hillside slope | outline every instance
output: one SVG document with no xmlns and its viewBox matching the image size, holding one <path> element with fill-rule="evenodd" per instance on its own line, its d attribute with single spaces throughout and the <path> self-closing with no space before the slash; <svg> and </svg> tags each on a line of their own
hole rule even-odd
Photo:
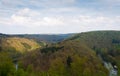
<svg viewBox="0 0 120 76">
<path fill-rule="evenodd" d="M 105 61 L 111 63 L 114 68 L 114 65 L 118 67 L 118 76 L 120 75 L 120 36 L 120 32 L 118 31 L 95 31 L 93 32 L 89 32 L 77 34 L 63 41 L 56 43 L 44 46 L 40 48 L 35 50 L 36 51 L 31 51 L 24 54 L 17 59 L 13 57 L 14 61 L 18 60 L 17 61 L 18 66 L 19 64 L 18 70 L 15 72 L 20 76 L 43 76 L 109 76 L 108 72 L 109 73 L 113 73 L 111 72 L 110 72 L 104 67 L 103 62 L 104 64 L 103 59 Z M 12 47 L 11 49 L 13 49 L 13 47 L 12 44 L 17 45 L 22 46 L 29 48 L 28 50 L 30 50 L 30 48 L 29 46 L 33 46 L 32 44 L 37 45 L 33 43 L 31 43 L 31 41 L 32 40 L 28 41 L 24 38 L 19 38 L 22 39 L 22 40 L 18 40 L 20 39 L 15 37 L 12 37 L 12 39 L 8 38 L 0 39 L 1 40 L 0 42 L 4 45 L 4 49 L 10 48 L 9 47 Z M 101 56 L 102 60 L 101 60 L 99 56 Z M 17 47 L 16 49 L 20 47 L 14 46 Z M 23 41 L 25 42 L 23 43 L 22 41 Z M 30 45 L 28 46 L 29 43 Z M 9 43 L 13 43 L 11 44 Z M 9 46 L 8 48 L 8 44 Z"/>
<path fill-rule="evenodd" d="M 28 68 L 31 69 L 32 72 L 29 73 L 28 75 L 32 75 L 30 74 L 35 72 L 35 75 L 36 76 L 48 76 L 46 75 L 53 76 L 102 76 L 108 76 L 108 72 L 104 67 L 102 64 L 101 60 L 97 57 L 94 51 L 93 51 L 85 45 L 83 44 L 79 41 L 73 40 L 69 40 L 71 41 L 64 41 L 57 44 L 56 44 L 43 48 L 39 50 L 34 53 L 29 53 L 20 60 L 20 65 L 23 65 L 20 67 L 24 67 L 24 69 L 27 73 L 28 72 Z M 37 71 L 41 72 L 39 74 L 39 75 L 36 72 Z"/>
<path fill-rule="evenodd" d="M 1 47 L 1 49 L 4 50 L 14 50 L 22 53 L 25 52 L 29 51 L 34 50 L 40 47 L 40 45 L 38 43 L 31 39 L 30 41 L 30 39 L 15 37 L 4 37 L 6 38 L 1 38 L 0 41 L 1 45 L 0 43 Z"/>
<path fill-rule="evenodd" d="M 89 32 L 77 34 L 77 35 L 68 39 L 69 40 L 77 40 L 81 41 L 91 48 L 92 49 L 98 54 L 101 55 L 104 60 L 111 63 L 114 67 L 115 66 L 117 65 L 118 69 L 119 76 L 120 74 L 120 60 L 119 62 L 120 58 L 120 31 L 92 31 L 94 32 Z"/>
<path fill-rule="evenodd" d="M 87 44 L 91 47 L 104 48 L 109 48 L 107 49 L 111 48 L 109 49 L 113 48 L 113 46 L 112 48 L 113 44 L 118 43 L 120 43 L 120 31 L 94 31 L 92 32 L 88 32 L 77 34 L 73 37 L 70 38 L 70 40 L 80 40 L 85 41 L 83 42 Z"/>
</svg>

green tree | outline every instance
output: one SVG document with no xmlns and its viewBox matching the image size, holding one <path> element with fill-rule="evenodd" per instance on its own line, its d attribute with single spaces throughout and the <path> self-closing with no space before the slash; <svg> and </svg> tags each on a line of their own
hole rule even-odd
<svg viewBox="0 0 120 76">
<path fill-rule="evenodd" d="M 51 64 L 51 66 L 49 70 L 49 75 L 52 76 L 66 76 L 66 71 L 64 63 L 63 63 L 61 58 L 56 58 L 58 59 L 53 60 Z"/>
<path fill-rule="evenodd" d="M 13 76 L 15 71 L 15 69 L 14 64 L 13 64 L 11 59 L 10 58 L 6 53 L 0 52 L 0 76 Z"/>
</svg>

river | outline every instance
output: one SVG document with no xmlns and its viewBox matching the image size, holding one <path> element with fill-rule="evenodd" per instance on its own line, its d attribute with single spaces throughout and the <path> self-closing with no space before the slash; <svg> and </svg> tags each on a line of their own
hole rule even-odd
<svg viewBox="0 0 120 76">
<path fill-rule="evenodd" d="M 118 71 L 114 68 L 110 62 L 105 62 L 104 60 L 104 65 L 109 71 L 109 76 L 118 76 L 117 73 L 118 75 Z"/>
<path fill-rule="evenodd" d="M 103 62 L 105 67 L 107 68 L 109 72 L 109 76 L 118 76 L 118 72 L 117 67 L 115 64 L 114 66 L 109 62 L 104 61 L 100 55 L 97 56 L 103 61 L 101 62 Z"/>
</svg>

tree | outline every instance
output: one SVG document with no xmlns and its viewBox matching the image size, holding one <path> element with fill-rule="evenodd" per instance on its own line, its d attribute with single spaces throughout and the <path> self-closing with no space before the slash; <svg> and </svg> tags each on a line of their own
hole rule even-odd
<svg viewBox="0 0 120 76">
<path fill-rule="evenodd" d="M 70 67 L 71 67 L 72 59 L 69 55 L 67 58 L 67 66 Z"/>
<path fill-rule="evenodd" d="M 15 69 L 14 64 L 13 64 L 11 59 L 10 58 L 6 53 L 0 52 L 0 76 L 13 76 L 14 74 Z"/>
<path fill-rule="evenodd" d="M 51 62 L 51 65 L 49 69 L 49 75 L 52 76 L 67 76 L 66 73 L 66 71 L 64 63 L 63 63 L 61 58 L 58 58 L 54 60 Z"/>
<path fill-rule="evenodd" d="M 0 51 L 2 51 L 2 47 L 0 45 Z"/>
</svg>

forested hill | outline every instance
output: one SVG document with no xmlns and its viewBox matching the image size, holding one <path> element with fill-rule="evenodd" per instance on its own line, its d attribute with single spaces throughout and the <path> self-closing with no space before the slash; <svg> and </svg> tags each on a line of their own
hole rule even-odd
<svg viewBox="0 0 120 76">
<path fill-rule="evenodd" d="M 24 67 L 25 72 L 28 72 L 28 76 L 32 74 L 34 74 L 36 76 L 48 76 L 46 75 L 53 76 L 102 76 L 108 76 L 108 72 L 106 68 L 102 65 L 102 61 L 98 58 L 94 51 L 85 45 L 80 41 L 75 40 L 71 40 L 69 41 L 64 41 L 48 46 L 45 47 L 36 51 L 36 52 L 29 53 L 20 60 L 22 65 L 22 67 Z M 30 72 L 26 69 L 31 69 L 31 72 Z M 39 74 L 38 72 L 39 70 Z"/>
<path fill-rule="evenodd" d="M 17 37 L 22 38 L 33 39 L 38 42 L 42 42 L 41 41 L 50 43 L 54 43 L 62 41 L 74 35 L 76 33 L 64 34 L 4 34 L 0 33 L 0 37 Z"/>
<path fill-rule="evenodd" d="M 65 41 L 63 37 L 61 42 L 61 40 L 57 43 L 47 44 L 49 45 L 43 46 L 33 51 L 28 52 L 20 56 L 19 57 L 19 58 L 13 55 L 14 53 L 11 55 L 7 55 L 6 52 L 0 52 L 0 62 L 2 61 L 0 68 L 3 68 L 4 70 L 5 71 L 0 70 L 0 75 L 5 76 L 10 76 L 8 75 L 15 76 L 109 76 L 109 71 L 104 66 L 103 61 L 111 63 L 113 67 L 116 66 L 118 67 L 118 76 L 120 75 L 120 35 L 120 31 L 94 31 L 92 32 L 88 32 L 82 33 L 66 36 Z M 17 71 L 16 71 L 11 58 L 10 56 L 16 61 L 17 61 L 18 68 Z M 11 43 L 11 45 L 16 43 L 14 40 L 12 43 L 10 37 L 6 37 L 1 39 L 6 39 L 6 41 L 11 42 Z M 24 36 L 22 40 L 17 40 L 22 42 L 22 45 L 24 45 L 29 48 L 28 46 L 21 41 L 25 41 L 30 40 L 30 39 L 25 40 L 27 39 Z M 17 38 L 12 36 L 13 37 L 11 38 L 15 40 Z M 21 39 L 21 37 L 20 36 L 16 36 L 18 37 Z M 111 73 L 116 71 L 113 70 Z M 10 67 L 8 67 L 4 66 L 6 65 Z M 6 72 L 6 68 L 8 69 Z M 30 46 L 34 46 L 34 43 L 33 45 Z M 52 40 L 54 38 L 53 36 Z M 99 57 L 100 55 L 101 57 L 101 58 Z M 51 36 L 47 37 L 48 38 Z M 31 43 L 26 43 L 29 44 Z M 102 58 L 103 60 L 100 59 Z"/>
<path fill-rule="evenodd" d="M 3 37 L 9 37 L 9 35 L 0 33 L 0 38 Z"/>
<path fill-rule="evenodd" d="M 14 50 L 15 51 L 22 52 L 34 50 L 37 48 L 44 46 L 50 43 L 54 43 L 59 42 L 71 36 L 72 35 L 74 34 L 51 34 L 53 35 L 45 34 L 4 34 L 0 33 L 0 49 L 9 51 L 13 51 Z"/>
<path fill-rule="evenodd" d="M 34 50 L 40 47 L 41 47 L 37 42 L 31 39 L 22 38 L 16 37 L 9 37 L 5 35 L 1 37 L 0 40 L 0 51 L 7 51 L 12 52 L 10 51 L 15 51 L 23 53 L 25 52 Z"/>
<path fill-rule="evenodd" d="M 66 38 L 73 36 L 71 35 L 75 35 L 71 33 L 72 34 L 22 34 L 16 35 L 18 34 L 14 35 L 10 35 L 13 36 L 20 37 L 24 38 L 33 39 L 39 42 L 43 41 L 46 42 L 54 43 L 59 42 L 65 39 L 68 39 Z"/>
<path fill-rule="evenodd" d="M 82 41 L 84 43 L 96 52 L 96 54 L 97 54 L 101 55 L 104 60 L 108 62 L 112 63 L 113 67 L 115 65 L 117 65 L 118 69 L 119 72 L 118 72 L 120 76 L 120 31 L 94 31 L 92 32 L 87 32 L 78 34 L 68 39 L 69 40 L 75 40 Z"/>
<path fill-rule="evenodd" d="M 120 43 L 120 31 L 95 31 L 91 32 L 88 32 L 77 34 L 74 36 L 66 40 L 80 40 L 85 41 L 83 42 L 87 44 L 91 47 L 93 47 L 104 48 L 102 47 L 108 48 L 112 48 L 112 45 L 118 43 L 116 44 Z"/>
</svg>

